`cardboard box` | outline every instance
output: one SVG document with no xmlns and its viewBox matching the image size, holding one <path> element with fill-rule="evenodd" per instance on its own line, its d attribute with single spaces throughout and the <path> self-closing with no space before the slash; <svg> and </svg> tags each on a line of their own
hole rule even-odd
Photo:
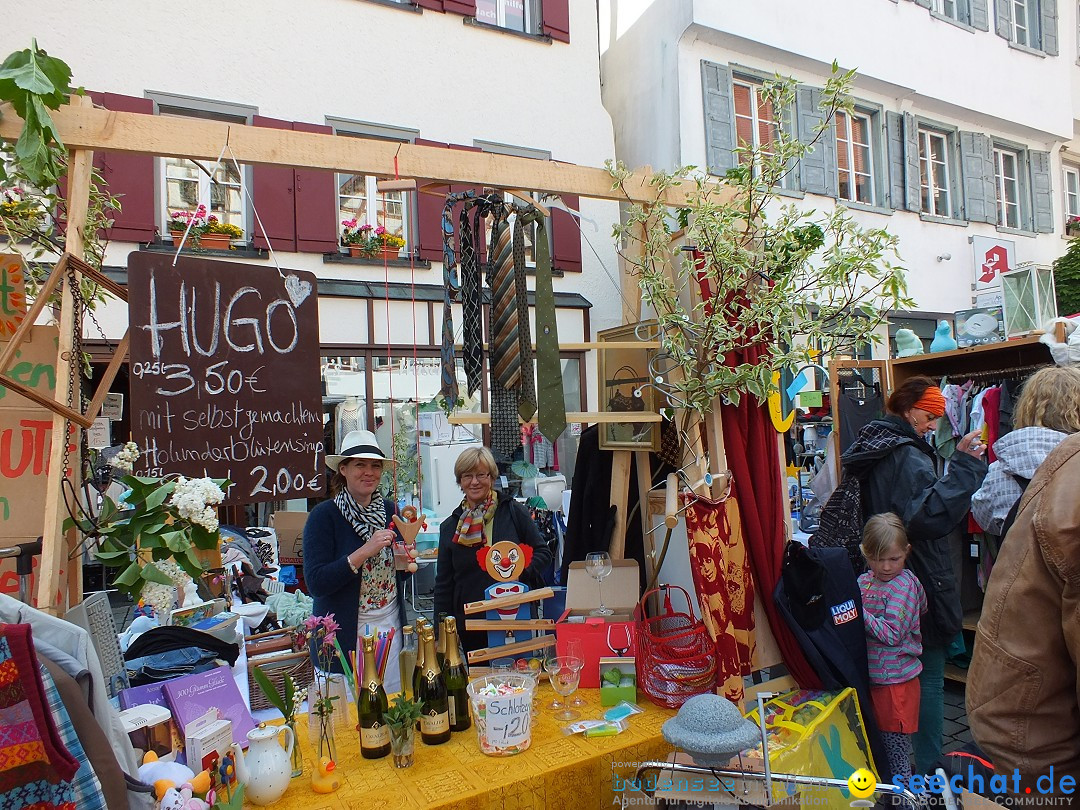
<svg viewBox="0 0 1080 810">
<path fill-rule="evenodd" d="M 634 658 L 610 657 L 602 657 L 599 662 L 601 677 L 600 687 L 601 705 L 605 707 L 614 706 L 623 701 L 637 703 L 636 674 L 636 664 Z M 626 686 L 621 685 L 615 686 L 603 679 L 603 674 L 607 672 L 612 668 L 618 669 L 622 675 L 624 681 L 626 676 L 633 678 L 634 682 Z"/>
<path fill-rule="evenodd" d="M 274 529 L 277 536 L 278 548 L 278 562 L 283 565 L 303 565 L 303 530 L 308 516 L 308 512 L 298 512 L 280 511 L 274 513 L 270 519 L 270 526 Z"/>
<path fill-rule="evenodd" d="M 205 768 L 209 757 L 216 754 L 219 759 L 224 755 L 233 741 L 232 723 L 229 719 L 213 720 L 213 713 L 209 713 L 190 724 L 185 739 L 185 757 L 188 767 L 193 770 Z"/>
<path fill-rule="evenodd" d="M 600 591 L 596 581 L 585 571 L 585 563 L 581 561 L 570 563 L 567 579 L 565 609 L 556 624 L 556 647 L 559 655 L 566 655 L 570 641 L 581 641 L 585 662 L 579 685 L 584 688 L 598 688 L 600 683 L 600 659 L 607 656 L 634 657 L 636 653 L 636 635 L 634 631 L 633 612 L 640 599 L 638 565 L 634 560 L 618 560 L 612 562 L 612 573 L 602 581 L 604 605 L 614 611 L 610 616 L 591 616 L 591 611 L 600 605 Z"/>
</svg>

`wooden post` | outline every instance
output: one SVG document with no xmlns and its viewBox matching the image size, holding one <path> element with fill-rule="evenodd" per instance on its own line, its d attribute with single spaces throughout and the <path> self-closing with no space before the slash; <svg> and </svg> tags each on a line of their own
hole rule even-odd
<svg viewBox="0 0 1080 810">
<path fill-rule="evenodd" d="M 70 550 L 62 529 L 67 513 L 62 490 L 63 464 L 65 450 L 69 444 L 75 448 L 70 455 L 72 481 L 77 491 L 79 484 L 79 447 L 80 427 L 55 413 L 52 422 L 52 438 L 49 459 L 50 474 L 46 491 L 44 514 L 43 546 L 37 581 L 37 608 L 58 615 L 68 606 L 82 600 L 81 559 L 68 560 Z M 65 251 L 82 257 L 84 248 L 83 230 L 86 224 L 91 180 L 93 153 L 86 150 L 74 150 L 70 153 L 67 198 L 68 212 Z M 71 380 L 71 354 L 74 350 L 75 311 L 69 288 L 69 280 L 65 278 L 60 310 L 58 350 L 56 368 L 56 390 L 58 398 L 64 398 L 71 384 L 78 392 L 82 379 Z M 72 565 L 76 571 L 71 572 L 66 604 L 59 593 L 61 571 L 70 571 Z M 77 286 L 81 281 L 81 275 L 76 270 L 74 282 Z M 80 97 L 72 102 L 90 104 L 89 100 Z M 81 368 L 81 358 L 76 358 L 76 369 Z M 66 433 L 70 424 L 71 434 Z"/>
<path fill-rule="evenodd" d="M 610 504 L 616 508 L 615 525 L 609 548 L 609 554 L 613 560 L 622 560 L 625 556 L 625 538 L 627 523 L 627 508 L 631 451 L 627 450 L 615 450 L 613 454 L 613 461 L 610 488 Z"/>
</svg>

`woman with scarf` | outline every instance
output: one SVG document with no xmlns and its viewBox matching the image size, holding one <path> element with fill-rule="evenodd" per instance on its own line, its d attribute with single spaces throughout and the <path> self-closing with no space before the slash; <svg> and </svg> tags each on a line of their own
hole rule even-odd
<svg viewBox="0 0 1080 810">
<path fill-rule="evenodd" d="M 464 603 L 485 599 L 484 590 L 495 582 L 478 560 L 477 550 L 505 540 L 532 547 L 532 560 L 519 579 L 532 590 L 542 586 L 541 571 L 550 563 L 551 555 L 527 509 L 512 498 L 495 492 L 492 486 L 499 470 L 488 448 L 479 447 L 466 450 L 458 457 L 454 470 L 456 479 L 464 494 L 463 502 L 441 525 L 434 598 L 435 620 L 442 614 L 455 616 L 463 645 L 467 652 L 488 646 L 486 632 L 465 630 Z"/>
<path fill-rule="evenodd" d="M 971 498 L 986 476 L 985 450 L 974 431 L 960 439 L 945 474 L 938 475 L 935 452 L 925 438 L 945 413 L 945 398 L 929 377 L 917 376 L 907 379 L 888 397 L 886 417 L 868 423 L 842 458 L 844 471 L 860 479 L 865 515 L 893 512 L 901 517 L 911 548 L 907 564 L 920 581 L 929 603 L 921 623 L 922 641 L 919 724 L 913 740 L 916 773 L 930 774 L 942 750 L 945 650 L 962 628 L 962 613 L 956 571 L 963 553 L 960 525 L 970 509 Z"/>
<path fill-rule="evenodd" d="M 336 472 L 331 479 L 332 499 L 321 503 L 312 510 L 306 522 L 303 535 L 304 578 L 314 602 L 313 615 L 333 614 L 340 627 L 337 637 L 345 656 L 357 649 L 357 632 L 379 633 L 395 629 L 388 660 L 395 660 L 401 645 L 401 628 L 406 621 L 403 591 L 404 575 L 395 571 L 391 544 L 401 536 L 392 527 L 393 504 L 378 492 L 386 459 L 373 433 L 365 430 L 348 432 L 342 441 L 339 455 L 326 455 L 326 465 Z M 398 667 L 387 666 L 384 675 L 384 687 L 389 694 L 400 690 Z M 341 671 L 339 662 L 335 662 L 331 670 Z"/>
</svg>

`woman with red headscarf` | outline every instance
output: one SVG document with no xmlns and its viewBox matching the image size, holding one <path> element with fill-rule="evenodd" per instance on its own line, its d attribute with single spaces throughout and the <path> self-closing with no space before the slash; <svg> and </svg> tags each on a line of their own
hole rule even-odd
<svg viewBox="0 0 1080 810">
<path fill-rule="evenodd" d="M 844 470 L 860 479 L 865 515 L 893 512 L 902 518 L 912 549 L 907 564 L 920 581 L 928 599 L 928 611 L 921 620 L 923 651 L 921 658 L 919 727 L 913 738 L 916 773 L 930 774 L 942 750 L 945 650 L 962 628 L 962 611 L 956 572 L 963 551 L 960 525 L 970 508 L 972 494 L 979 488 L 988 469 L 983 457 L 986 448 L 977 440 L 978 430 L 962 437 L 944 475 L 938 475 L 936 454 L 925 438 L 945 412 L 945 400 L 941 391 L 928 376 L 911 377 L 893 392 L 886 405 L 887 415 L 866 425 L 842 459 Z"/>
</svg>

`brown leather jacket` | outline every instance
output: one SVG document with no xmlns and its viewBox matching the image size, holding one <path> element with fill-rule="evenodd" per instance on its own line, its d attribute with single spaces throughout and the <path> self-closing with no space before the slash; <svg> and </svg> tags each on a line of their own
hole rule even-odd
<svg viewBox="0 0 1080 810">
<path fill-rule="evenodd" d="M 973 737 L 994 762 L 996 772 L 1011 774 L 1017 768 L 1027 781 L 1054 769 L 1055 783 L 1065 773 L 1080 781 L 1080 685 L 1076 664 L 1080 657 L 1080 433 L 1063 441 L 1041 464 L 1023 496 L 1017 519 L 1006 537 L 988 583 L 967 682 L 966 704 Z"/>
</svg>

